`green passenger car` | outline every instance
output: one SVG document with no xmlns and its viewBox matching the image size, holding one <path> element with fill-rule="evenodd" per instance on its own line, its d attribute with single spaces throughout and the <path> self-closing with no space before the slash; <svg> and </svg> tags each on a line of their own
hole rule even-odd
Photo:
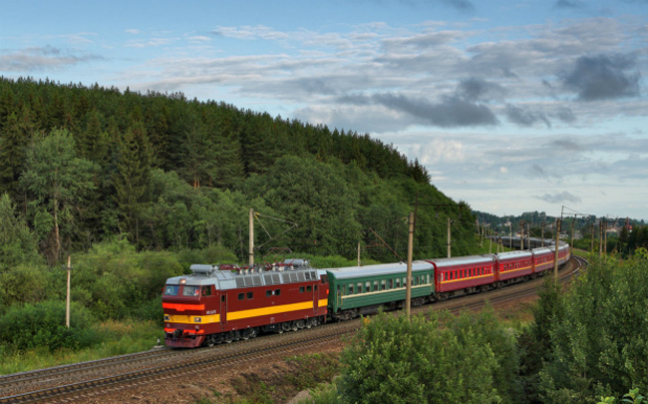
<svg viewBox="0 0 648 404">
<path fill-rule="evenodd" d="M 381 306 L 387 309 L 391 309 L 403 307 L 406 296 L 406 285 L 407 265 L 403 263 L 372 265 L 358 267 L 332 268 L 326 269 L 329 283 L 329 313 L 333 319 L 348 319 L 363 314 L 375 313 Z M 415 261 L 412 265 L 412 305 L 417 306 L 431 300 L 434 293 L 434 267 L 431 263 L 423 261 Z"/>
</svg>

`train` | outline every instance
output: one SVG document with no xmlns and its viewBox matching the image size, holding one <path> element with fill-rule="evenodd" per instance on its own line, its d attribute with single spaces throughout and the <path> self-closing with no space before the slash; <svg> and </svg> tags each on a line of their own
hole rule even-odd
<svg viewBox="0 0 648 404">
<path fill-rule="evenodd" d="M 192 348 L 249 339 L 266 332 L 279 333 L 317 326 L 328 321 L 341 321 L 375 313 L 381 308 L 388 310 L 401 308 L 405 305 L 407 265 L 403 262 L 362 266 L 318 269 L 312 268 L 307 259 L 288 259 L 283 262 L 269 266 L 250 268 L 235 268 L 225 265 L 190 265 L 191 274 L 168 278 L 163 289 L 162 303 L 164 314 L 165 345 L 176 348 Z M 493 289 L 541 276 L 554 266 L 555 246 L 527 250 L 459 257 L 417 260 L 412 263 L 412 307 L 460 296 Z M 558 246 L 558 264 L 562 265 L 570 259 L 570 245 L 561 241 Z"/>
</svg>

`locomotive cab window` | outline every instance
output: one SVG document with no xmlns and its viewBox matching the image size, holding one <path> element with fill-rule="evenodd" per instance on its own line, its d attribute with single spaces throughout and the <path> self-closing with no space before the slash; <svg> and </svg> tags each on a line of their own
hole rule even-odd
<svg viewBox="0 0 648 404">
<path fill-rule="evenodd" d="M 312 292 L 312 288 L 310 285 L 306 287 L 306 291 L 308 292 Z M 314 286 L 317 287 L 317 285 Z"/>
<path fill-rule="evenodd" d="M 202 295 L 205 296 L 211 296 L 211 286 L 203 286 L 202 289 Z"/>
<path fill-rule="evenodd" d="M 245 294 L 243 293 L 239 293 L 238 296 L 238 300 L 244 300 L 244 298 Z"/>
<path fill-rule="evenodd" d="M 300 288 L 299 286 L 299 293 L 304 293 L 305 289 L 302 285 Z"/>
<path fill-rule="evenodd" d="M 274 295 L 278 296 L 282 293 L 280 293 L 281 291 L 280 289 L 276 289 L 275 288 Z"/>
<path fill-rule="evenodd" d="M 167 296 L 175 296 L 178 294 L 179 290 L 179 286 L 177 285 L 166 285 L 164 292 L 164 295 Z"/>
<path fill-rule="evenodd" d="M 266 290 L 266 297 L 271 297 L 273 293 L 272 294 L 272 290 Z"/>
<path fill-rule="evenodd" d="M 199 296 L 200 292 L 200 287 L 196 286 L 188 286 L 186 284 L 183 288 L 182 295 L 185 296 L 191 296 L 195 297 Z"/>
</svg>

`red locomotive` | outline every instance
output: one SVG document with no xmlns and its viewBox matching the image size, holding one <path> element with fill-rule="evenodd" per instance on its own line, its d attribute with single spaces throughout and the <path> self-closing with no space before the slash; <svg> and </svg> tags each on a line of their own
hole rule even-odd
<svg viewBox="0 0 648 404">
<path fill-rule="evenodd" d="M 203 265 L 191 265 L 192 274 L 168 279 L 164 288 L 163 303 L 165 326 L 165 342 L 167 346 L 189 348 L 255 337 L 261 332 L 282 332 L 315 326 L 325 321 L 327 312 L 328 288 L 326 273 L 311 268 L 305 260 L 287 260 L 284 264 L 276 265 L 267 270 L 255 269 L 241 269 L 235 272 L 228 270 L 219 270 L 219 266 Z"/>
</svg>

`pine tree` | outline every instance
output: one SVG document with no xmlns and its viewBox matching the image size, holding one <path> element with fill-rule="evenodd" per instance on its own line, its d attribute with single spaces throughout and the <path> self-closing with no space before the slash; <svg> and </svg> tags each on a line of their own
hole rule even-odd
<svg viewBox="0 0 648 404">
<path fill-rule="evenodd" d="M 123 231 L 129 233 L 132 241 L 139 243 L 139 223 L 141 212 L 146 201 L 146 192 L 149 181 L 151 166 L 151 149 L 143 123 L 135 123 L 133 127 L 127 130 L 117 147 L 117 156 L 116 171 L 112 180 L 115 190 L 114 198 L 122 219 Z"/>
</svg>

